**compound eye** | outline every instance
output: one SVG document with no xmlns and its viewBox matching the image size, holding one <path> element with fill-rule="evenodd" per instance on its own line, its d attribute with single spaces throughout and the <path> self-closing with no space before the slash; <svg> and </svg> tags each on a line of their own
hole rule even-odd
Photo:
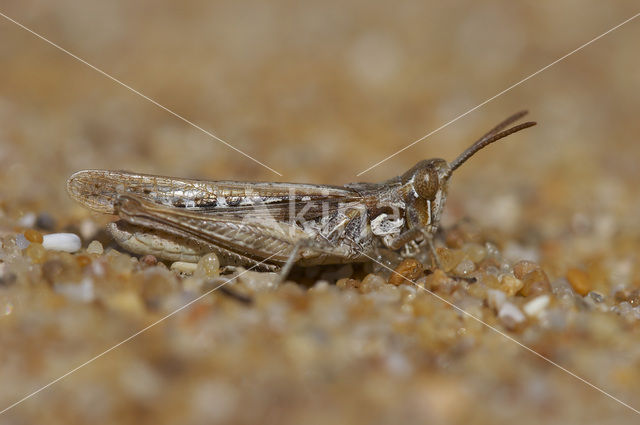
<svg viewBox="0 0 640 425">
<path fill-rule="evenodd" d="M 432 200 L 434 199 L 437 193 L 439 186 L 438 176 L 435 170 L 421 170 L 417 175 L 415 181 L 415 185 L 416 191 L 420 198 Z"/>
</svg>

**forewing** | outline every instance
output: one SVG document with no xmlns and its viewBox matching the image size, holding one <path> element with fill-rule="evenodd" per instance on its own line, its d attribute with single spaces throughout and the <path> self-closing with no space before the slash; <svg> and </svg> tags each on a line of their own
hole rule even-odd
<svg viewBox="0 0 640 425">
<path fill-rule="evenodd" d="M 331 213 L 346 206 L 362 202 L 362 196 L 354 189 L 334 186 L 290 183 L 216 181 L 207 181 L 131 173 L 122 171 L 94 170 L 85 170 L 72 174 L 67 183 L 67 190 L 72 198 L 94 211 L 116 215 L 116 206 L 119 195 L 126 194 L 133 194 L 139 199 L 163 206 L 179 208 L 228 219 L 232 217 L 243 217 L 250 213 L 255 217 L 266 215 L 278 221 L 289 221 L 292 216 L 307 220 Z"/>
</svg>

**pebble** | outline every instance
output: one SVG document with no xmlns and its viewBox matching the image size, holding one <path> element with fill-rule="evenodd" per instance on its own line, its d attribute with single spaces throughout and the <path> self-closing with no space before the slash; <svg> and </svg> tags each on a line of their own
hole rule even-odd
<svg viewBox="0 0 640 425">
<path fill-rule="evenodd" d="M 194 263 L 179 261 L 178 261 L 171 263 L 170 270 L 178 273 L 187 274 L 192 274 L 196 271 L 198 264 Z"/>
<path fill-rule="evenodd" d="M 32 243 L 25 249 L 25 253 L 31 260 L 35 264 L 39 264 L 43 263 L 46 259 L 46 249 L 40 244 Z"/>
<path fill-rule="evenodd" d="M 501 308 L 506 301 L 506 295 L 503 291 L 499 290 L 491 289 L 487 289 L 487 302 L 488 306 L 496 311 L 500 311 Z"/>
<path fill-rule="evenodd" d="M 422 275 L 424 271 L 424 267 L 420 262 L 413 258 L 406 258 L 398 265 L 390 277 L 388 282 L 393 285 L 397 286 L 404 283 L 410 283 Z"/>
<path fill-rule="evenodd" d="M 509 302 L 505 302 L 499 310 L 498 317 L 506 328 L 510 330 L 515 330 L 519 328 L 526 320 L 526 318 L 519 308 L 513 304 Z"/>
<path fill-rule="evenodd" d="M 30 243 L 22 233 L 20 233 L 16 235 L 16 247 L 21 250 L 22 250 L 26 249 L 29 245 Z"/>
<path fill-rule="evenodd" d="M 506 293 L 509 296 L 513 296 L 517 293 L 523 288 L 524 284 L 521 280 L 515 277 L 508 274 L 504 274 L 500 279 L 500 284 L 499 289 Z"/>
<path fill-rule="evenodd" d="M 485 272 L 480 275 L 480 280 L 486 287 L 496 289 L 500 288 L 501 283 L 500 282 L 498 278 L 498 277 L 493 274 L 487 273 Z"/>
<path fill-rule="evenodd" d="M 91 254 L 95 254 L 99 255 L 103 254 L 104 250 L 102 245 L 99 241 L 95 240 L 94 240 L 88 245 L 87 249 L 87 253 Z"/>
<path fill-rule="evenodd" d="M 526 297 L 539 295 L 551 292 L 551 285 L 547 276 L 545 272 L 540 269 L 537 269 L 527 274 L 526 274 L 522 280 L 523 284 L 520 294 Z"/>
<path fill-rule="evenodd" d="M 64 284 L 54 284 L 54 291 L 72 300 L 82 302 L 90 302 L 95 299 L 94 286 L 92 279 L 88 278 L 84 278 L 80 283 Z"/>
<path fill-rule="evenodd" d="M 46 212 L 41 212 L 43 213 L 38 214 L 35 224 L 37 228 L 47 231 L 52 231 L 55 229 L 56 223 L 55 219 L 50 214 Z"/>
<path fill-rule="evenodd" d="M 386 280 L 382 277 L 374 273 L 370 273 L 364 278 L 359 286 L 363 292 L 369 292 L 375 289 L 381 288 L 383 286 L 387 284 Z"/>
<path fill-rule="evenodd" d="M 280 278 L 279 274 L 274 272 L 264 272 L 246 271 L 238 274 L 238 280 L 245 284 L 247 288 L 256 291 L 272 289 L 278 286 Z"/>
<path fill-rule="evenodd" d="M 203 256 L 202 257 L 197 264 L 195 275 L 206 278 L 214 278 L 220 275 L 220 262 L 217 255 L 214 253 L 210 253 Z"/>
<path fill-rule="evenodd" d="M 99 229 L 98 225 L 91 219 L 87 218 L 80 223 L 79 230 L 80 234 L 85 240 L 93 238 L 95 236 Z"/>
<path fill-rule="evenodd" d="M 535 298 L 524 305 L 523 309 L 526 315 L 530 317 L 539 317 L 546 309 L 550 303 L 551 299 L 547 293 L 546 295 L 542 295 Z"/>
<path fill-rule="evenodd" d="M 40 245 L 43 241 L 43 235 L 39 232 L 36 230 L 32 229 L 28 229 L 24 232 L 24 236 L 27 241 L 34 243 L 40 243 Z"/>
<path fill-rule="evenodd" d="M 459 275 L 464 276 L 465 276 L 473 272 L 476 268 L 474 262 L 467 258 L 465 258 L 455 267 L 454 272 Z"/>
<path fill-rule="evenodd" d="M 153 255 L 151 254 L 147 254 L 140 259 L 140 263 L 144 265 L 145 266 L 153 266 L 157 264 L 158 262 L 157 258 Z"/>
<path fill-rule="evenodd" d="M 540 268 L 538 264 L 527 260 L 523 260 L 516 263 L 513 267 L 513 272 L 515 277 L 522 280 L 527 274 L 536 270 Z"/>
<path fill-rule="evenodd" d="M 75 234 L 71 233 L 54 233 L 52 234 L 44 235 L 42 245 L 45 249 L 50 250 L 67 252 L 72 253 L 77 252 L 81 247 L 81 241 L 79 237 Z"/>
<path fill-rule="evenodd" d="M 602 303 L 604 300 L 604 296 L 598 292 L 594 291 L 592 291 L 588 293 L 588 296 L 596 303 Z"/>
<path fill-rule="evenodd" d="M 452 279 L 442 270 L 436 269 L 433 273 L 427 276 L 423 287 L 431 291 L 438 291 L 444 293 L 452 293 L 457 287 L 457 283 Z"/>
<path fill-rule="evenodd" d="M 438 248 L 436 251 L 441 265 L 443 269 L 443 271 L 448 272 L 452 271 L 463 259 L 465 254 L 460 250 L 444 248 Z"/>
<path fill-rule="evenodd" d="M 609 307 L 603 302 L 604 298 L 599 294 L 595 292 L 591 292 L 580 300 L 591 310 L 595 310 L 605 312 L 609 310 Z M 580 306 L 581 302 L 577 299 L 574 300 L 574 305 Z M 602 301 L 598 301 L 598 296 L 602 297 Z M 597 294 L 596 297 L 592 297 L 591 294 Z"/>
<path fill-rule="evenodd" d="M 30 228 L 34 226 L 36 222 L 37 217 L 36 216 L 33 212 L 29 212 L 25 214 L 18 220 L 18 223 L 21 227 Z"/>
<path fill-rule="evenodd" d="M 331 286 L 330 282 L 326 280 L 317 280 L 314 284 L 309 290 L 311 292 L 324 292 L 328 291 Z"/>
<path fill-rule="evenodd" d="M 576 268 L 572 268 L 567 271 L 566 277 L 575 292 L 583 296 L 588 294 L 592 288 L 587 273 L 582 270 Z"/>
<path fill-rule="evenodd" d="M 552 293 L 558 298 L 572 298 L 574 295 L 574 291 L 571 286 L 565 278 L 559 278 L 551 282 Z"/>
<path fill-rule="evenodd" d="M 336 287 L 340 288 L 341 289 L 355 289 L 359 288 L 361 283 L 359 280 L 350 278 L 343 278 L 336 281 Z"/>
</svg>

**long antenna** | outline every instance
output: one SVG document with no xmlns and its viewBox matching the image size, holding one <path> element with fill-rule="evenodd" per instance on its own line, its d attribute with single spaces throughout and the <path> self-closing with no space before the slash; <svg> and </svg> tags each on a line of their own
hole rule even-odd
<svg viewBox="0 0 640 425">
<path fill-rule="evenodd" d="M 516 113 L 515 113 L 504 120 L 489 131 L 479 139 L 484 139 L 493 135 L 507 127 L 509 125 L 516 122 L 526 115 L 528 114 L 528 110 L 522 110 Z"/>
<path fill-rule="evenodd" d="M 509 117 L 488 132 L 475 142 L 455 159 L 455 160 L 450 163 L 450 174 L 478 151 L 491 144 L 514 133 L 529 127 L 536 125 L 536 122 L 526 122 L 507 129 L 502 131 L 502 129 L 515 122 L 527 114 L 527 111 L 521 111 Z"/>
</svg>

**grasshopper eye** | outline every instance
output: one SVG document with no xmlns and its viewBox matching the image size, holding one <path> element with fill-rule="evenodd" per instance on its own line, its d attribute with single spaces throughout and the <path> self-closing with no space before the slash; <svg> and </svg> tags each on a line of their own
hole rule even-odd
<svg viewBox="0 0 640 425">
<path fill-rule="evenodd" d="M 434 199 L 436 194 L 439 189 L 439 183 L 438 176 L 435 170 L 431 169 L 425 169 L 418 172 L 414 181 L 415 189 L 420 198 L 427 199 Z"/>
</svg>

